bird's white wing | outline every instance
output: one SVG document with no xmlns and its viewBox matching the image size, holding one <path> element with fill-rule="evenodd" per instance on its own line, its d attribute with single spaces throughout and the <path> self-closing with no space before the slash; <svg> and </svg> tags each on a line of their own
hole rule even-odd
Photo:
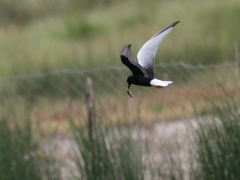
<svg viewBox="0 0 240 180">
<path fill-rule="evenodd" d="M 154 78 L 154 72 L 153 72 L 155 61 L 155 57 L 159 46 L 166 36 L 168 35 L 175 25 L 179 23 L 179 21 L 178 21 L 171 24 L 156 34 L 150 39 L 145 43 L 139 51 L 137 55 L 138 61 L 141 66 L 146 69 L 147 72 L 151 78 Z"/>
</svg>

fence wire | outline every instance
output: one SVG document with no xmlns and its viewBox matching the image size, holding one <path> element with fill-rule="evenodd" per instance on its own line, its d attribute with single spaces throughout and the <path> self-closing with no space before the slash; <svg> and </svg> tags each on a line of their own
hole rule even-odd
<svg viewBox="0 0 240 180">
<path fill-rule="evenodd" d="M 29 104 L 31 111 L 31 116 L 37 120 L 62 120 L 67 119 L 70 115 L 74 118 L 86 118 L 86 106 L 85 102 L 86 86 L 86 78 L 89 77 L 93 80 L 93 87 L 95 95 L 96 111 L 97 116 L 114 121 L 120 121 L 127 118 L 132 120 L 141 118 L 144 121 L 149 122 L 161 120 L 178 119 L 191 116 L 193 112 L 191 105 L 192 103 L 199 104 L 206 98 L 211 98 L 212 93 L 222 88 L 225 88 L 232 92 L 236 91 L 238 81 L 238 68 L 234 62 L 227 62 L 222 64 L 200 65 L 193 65 L 182 62 L 174 62 L 170 63 L 160 63 L 155 65 L 155 77 L 164 80 L 172 80 L 174 84 L 170 84 L 167 88 L 158 89 L 147 87 L 131 86 L 131 90 L 133 94 L 133 101 L 131 101 L 126 92 L 127 86 L 126 78 L 132 73 L 124 66 L 110 66 L 94 68 L 85 70 L 73 69 L 59 69 L 49 72 L 33 74 L 27 74 L 0 78 L 0 82 L 2 98 L 2 103 L 4 103 L 21 106 L 21 104 Z"/>
</svg>

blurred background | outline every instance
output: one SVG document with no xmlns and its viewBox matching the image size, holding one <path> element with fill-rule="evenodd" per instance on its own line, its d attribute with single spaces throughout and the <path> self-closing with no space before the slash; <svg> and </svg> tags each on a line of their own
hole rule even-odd
<svg viewBox="0 0 240 180">
<path fill-rule="evenodd" d="M 240 134 L 238 102 L 239 98 L 240 1 L 234 0 L 185 0 L 153 1 L 133 0 L 129 1 L 101 0 L 34 0 L 0 0 L 0 108 L 1 112 L 0 127 L 0 179 L 71 179 L 130 179 L 240 179 L 238 154 Z M 132 44 L 132 50 L 135 57 L 142 45 L 158 31 L 178 20 L 180 21 L 161 44 L 156 57 L 155 77 L 164 80 L 172 80 L 173 84 L 164 89 L 160 89 L 132 86 L 133 100 L 127 95 L 127 78 L 132 72 L 120 61 L 120 52 L 125 45 Z"/>
</svg>

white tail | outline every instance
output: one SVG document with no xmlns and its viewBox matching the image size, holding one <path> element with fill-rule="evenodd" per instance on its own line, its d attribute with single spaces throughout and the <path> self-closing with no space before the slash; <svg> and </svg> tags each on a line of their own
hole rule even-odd
<svg viewBox="0 0 240 180">
<path fill-rule="evenodd" d="M 153 86 L 157 87 L 161 86 L 159 87 L 164 87 L 169 86 L 167 85 L 172 83 L 172 81 L 163 81 L 156 79 L 154 79 L 150 81 L 150 84 Z"/>
</svg>

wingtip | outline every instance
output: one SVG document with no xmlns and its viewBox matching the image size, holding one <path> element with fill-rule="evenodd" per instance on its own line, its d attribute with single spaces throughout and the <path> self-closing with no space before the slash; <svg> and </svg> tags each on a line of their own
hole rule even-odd
<svg viewBox="0 0 240 180">
<path fill-rule="evenodd" d="M 131 46 L 131 44 L 126 45 L 124 46 L 120 55 L 120 58 L 122 55 L 126 56 L 126 55 L 129 50 Z"/>
<path fill-rule="evenodd" d="M 179 23 L 181 21 L 177 21 L 173 23 L 172 22 L 172 27 L 173 27 Z"/>
<path fill-rule="evenodd" d="M 123 48 L 124 50 L 127 46 L 129 48 L 133 45 L 130 44 L 128 44 L 124 46 Z"/>
</svg>

